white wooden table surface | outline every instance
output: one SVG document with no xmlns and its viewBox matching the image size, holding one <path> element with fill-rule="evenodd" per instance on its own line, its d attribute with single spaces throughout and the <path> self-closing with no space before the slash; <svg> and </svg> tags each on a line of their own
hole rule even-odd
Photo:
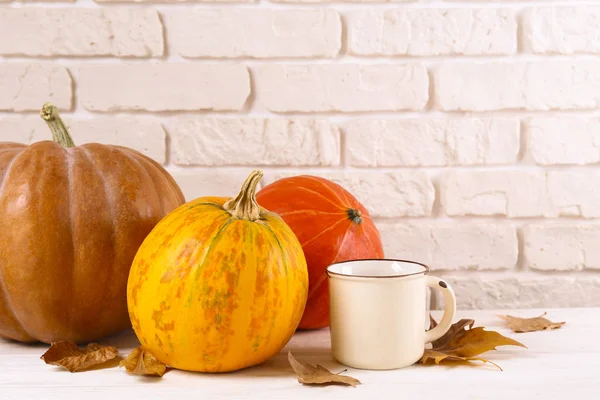
<svg viewBox="0 0 600 400">
<path fill-rule="evenodd" d="M 364 399 L 477 399 L 600 399 L 600 309 L 561 309 L 547 310 L 549 319 L 568 323 L 560 330 L 518 334 L 510 332 L 495 315 L 504 311 L 461 311 L 457 317 L 474 318 L 477 326 L 485 326 L 527 344 L 528 349 L 505 347 L 495 352 L 487 353 L 486 357 L 500 365 L 505 371 L 499 371 L 492 366 L 427 366 L 415 365 L 406 369 L 390 371 L 366 371 L 349 369 L 348 374 L 362 380 L 362 385 L 356 388 L 335 386 L 323 387 L 311 387 L 299 385 L 287 361 L 287 349 L 291 350 L 299 358 L 313 364 L 318 363 L 335 372 L 346 368 L 332 359 L 329 348 L 329 330 L 297 333 L 281 353 L 263 365 L 230 374 L 200 374 L 171 370 L 162 379 L 146 378 L 128 375 L 123 369 L 116 368 L 74 373 L 44 364 L 39 357 L 47 349 L 46 345 L 22 345 L 0 339 L 0 400 L 43 399 L 81 400 L 104 399 L 171 399 L 175 400 L 232 399 Z M 100 342 L 115 345 L 125 354 L 139 344 L 131 331 Z M 540 315 L 543 310 L 510 310 L 509 314 L 527 317 Z"/>
</svg>

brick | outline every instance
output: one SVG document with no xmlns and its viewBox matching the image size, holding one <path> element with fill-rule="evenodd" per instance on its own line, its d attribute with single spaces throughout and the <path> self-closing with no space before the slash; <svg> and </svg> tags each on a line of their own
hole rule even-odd
<svg viewBox="0 0 600 400">
<path fill-rule="evenodd" d="M 444 174 L 441 179 L 440 189 L 441 205 L 446 215 L 455 216 L 466 216 L 470 215 L 483 216 L 532 217 L 544 216 L 548 211 L 546 187 L 546 177 L 543 172 L 533 171 L 500 170 L 496 171 L 454 171 Z"/>
<path fill-rule="evenodd" d="M 541 61 L 529 62 L 520 61 L 513 62 L 466 63 L 462 62 L 446 63 L 437 67 L 434 72 L 435 103 L 439 109 L 447 111 L 483 111 L 513 109 L 542 110 L 593 109 L 599 106 L 600 98 L 597 94 L 600 90 L 600 60 L 580 60 L 576 61 L 564 60 Z"/>
<path fill-rule="evenodd" d="M 76 145 L 81 145 L 87 143 L 97 143 L 124 146 L 139 151 L 163 165 L 166 161 L 166 135 L 160 123 L 154 119 L 138 117 L 134 118 L 128 117 L 105 117 L 89 119 L 74 119 L 62 116 L 70 132 Z M 28 144 L 45 140 L 52 140 L 51 133 L 45 122 L 39 116 L 22 118 L 6 118 L 0 119 L 0 132 L 4 132 L 1 141 L 10 141 Z"/>
<path fill-rule="evenodd" d="M 468 55 L 497 54 L 515 54 L 517 49 L 517 24 L 514 11 L 507 9 L 476 9 L 459 8 L 455 9 L 412 9 L 364 10 L 348 13 L 348 45 L 350 53 L 363 56 L 384 55 L 393 55 L 428 56 L 461 54 Z"/>
<path fill-rule="evenodd" d="M 443 277 L 451 284 L 456 294 L 458 309 L 504 309 L 529 308 L 582 307 L 600 307 L 600 277 L 590 276 L 545 276 L 525 274 L 519 274 L 512 276 L 454 276 L 448 275 Z M 434 307 L 442 308 L 442 297 L 436 294 Z"/>
<path fill-rule="evenodd" d="M 235 197 L 239 192 L 244 181 L 252 170 L 251 168 L 235 169 L 197 169 L 167 168 L 182 190 L 187 201 L 190 201 L 200 197 L 214 196 L 221 197 Z"/>
<path fill-rule="evenodd" d="M 570 54 L 577 53 L 600 53 L 600 44 L 597 36 L 600 29 L 600 7 L 580 5 L 576 7 L 548 7 L 528 8 L 523 15 L 523 33 L 525 50 L 530 52 L 543 54 L 550 53 Z"/>
<path fill-rule="evenodd" d="M 243 107 L 250 92 L 250 83 L 248 70 L 245 66 L 234 64 L 217 65 L 186 63 L 154 64 L 104 64 L 84 66 L 79 68 L 80 99 L 83 106 L 90 111 L 131 111 L 135 110 L 154 111 L 171 111 L 182 110 L 186 111 L 209 110 L 221 111 L 239 110 Z"/>
<path fill-rule="evenodd" d="M 289 120 L 281 119 L 221 118 L 179 117 L 170 132 L 176 164 L 187 165 L 295 165 L 328 166 L 340 164 L 340 136 L 339 129 L 325 120 L 303 119 Z"/>
<path fill-rule="evenodd" d="M 347 112 L 370 111 L 418 110 L 424 108 L 428 99 L 428 74 L 423 66 L 413 64 L 399 65 L 390 64 L 380 65 L 362 65 L 345 64 L 323 65 L 294 65 L 270 64 L 257 67 L 254 74 L 258 105 L 272 112 L 319 112 L 338 111 Z"/>
<path fill-rule="evenodd" d="M 41 64 L 3 63 L 0 68 L 0 110 L 7 111 L 39 111 L 45 102 L 49 101 L 55 104 L 59 109 L 70 109 L 72 105 L 72 85 L 71 78 L 66 68 L 57 65 Z"/>
<path fill-rule="evenodd" d="M 0 34 L 0 55 L 51 56 L 115 56 L 144 57 L 161 56 L 163 52 L 163 43 L 162 26 L 157 12 L 151 9 L 133 8 L 90 9 L 50 8 L 20 8 L 16 9 L 6 8 L 0 10 L 0 26 L 5 34 Z"/>
<path fill-rule="evenodd" d="M 509 225 L 477 224 L 468 223 L 460 224 L 443 222 L 433 223 L 395 223 L 381 222 L 377 224 L 381 234 L 386 257 L 391 258 L 412 260 L 422 262 L 430 266 L 432 270 L 495 270 L 515 268 L 518 260 L 518 244 L 516 228 Z"/>
<path fill-rule="evenodd" d="M 567 217 L 600 218 L 600 192 L 592 189 L 600 186 L 600 172 L 592 168 L 582 170 L 530 171 L 507 170 L 487 171 L 451 171 L 442 176 L 440 188 L 441 205 L 446 214 L 452 216 L 488 216 L 527 217 Z"/>
<path fill-rule="evenodd" d="M 373 217 L 418 217 L 431 215 L 435 196 L 435 190 L 428 175 L 422 171 L 372 172 L 359 171 L 335 172 L 329 172 L 314 170 L 308 170 L 296 173 L 271 171 L 267 173 L 265 181 L 268 184 L 285 177 L 306 174 L 323 177 L 339 184 L 355 196 L 367 209 Z"/>
<path fill-rule="evenodd" d="M 185 57 L 214 57 L 235 58 L 240 57 L 263 58 L 294 57 L 334 57 L 341 48 L 342 29 L 340 15 L 332 9 L 294 10 L 243 9 L 199 9 L 195 10 L 183 9 L 181 10 L 171 10 L 166 13 L 170 44 L 173 51 Z M 218 38 L 218 40 L 205 40 L 208 38 Z"/>
<path fill-rule="evenodd" d="M 348 123 L 345 132 L 350 165 L 368 167 L 423 166 L 503 164 L 516 162 L 520 145 L 519 120 L 514 118 L 411 118 L 381 120 L 373 119 L 353 120 Z"/>
<path fill-rule="evenodd" d="M 195 3 L 199 4 L 204 3 L 216 3 L 214 4 L 223 3 L 256 3 L 258 0 L 94 0 L 95 2 L 100 3 L 119 3 L 117 4 L 126 3 L 133 3 L 137 4 L 142 3 L 161 3 L 172 4 L 189 3 L 190 6 Z"/>
<path fill-rule="evenodd" d="M 582 224 L 542 224 L 526 226 L 524 230 L 524 253 L 525 265 L 529 268 L 537 270 L 565 270 L 600 269 L 600 254 L 597 250 L 600 239 L 600 225 Z"/>
<path fill-rule="evenodd" d="M 329 3 L 409 3 L 418 1 L 420 0 L 269 0 L 270 2 L 275 3 L 299 3 L 308 4 Z"/>
<path fill-rule="evenodd" d="M 592 169 L 572 170 L 547 171 L 547 196 L 551 202 L 551 207 L 547 215 L 553 217 L 573 217 L 596 218 L 600 217 L 600 192 L 596 188 L 600 187 L 600 172 L 596 168 Z"/>
<path fill-rule="evenodd" d="M 534 118 L 525 122 L 525 129 L 528 134 L 528 154 L 538 164 L 545 165 L 568 164 L 588 164 L 600 162 L 600 118 L 563 117 L 561 118 Z"/>
</svg>

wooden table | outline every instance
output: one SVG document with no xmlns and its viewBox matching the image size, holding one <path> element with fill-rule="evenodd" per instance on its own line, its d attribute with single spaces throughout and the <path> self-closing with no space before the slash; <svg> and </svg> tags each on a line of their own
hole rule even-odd
<svg viewBox="0 0 600 400">
<path fill-rule="evenodd" d="M 107 399 L 167 399 L 171 400 L 190 399 L 315 399 L 411 399 L 500 399 L 505 400 L 528 399 L 600 399 L 600 309 L 563 309 L 547 310 L 549 319 L 568 323 L 560 330 L 516 334 L 503 327 L 503 322 L 495 316 L 505 311 L 462 311 L 458 317 L 474 318 L 476 323 L 517 339 L 529 348 L 505 347 L 495 352 L 487 353 L 486 357 L 500 365 L 505 371 L 499 371 L 492 366 L 426 366 L 416 365 L 406 369 L 390 371 L 366 371 L 349 369 L 348 374 L 361 380 L 363 384 L 356 388 L 335 386 L 323 387 L 300 386 L 288 365 L 286 353 L 289 349 L 299 358 L 313 364 L 318 363 L 335 372 L 346 368 L 332 359 L 329 348 L 329 330 L 297 333 L 280 354 L 260 366 L 229 374 L 199 374 L 172 370 L 161 379 L 130 376 L 122 369 L 116 368 L 74 373 L 44 364 L 39 358 L 47 345 L 21 345 L 0 339 L 0 400 L 45 399 L 80 400 Z M 101 343 L 116 345 L 124 355 L 139 344 L 131 331 L 108 339 Z M 513 315 L 528 317 L 540 315 L 544 310 L 513 310 L 507 312 Z"/>
</svg>

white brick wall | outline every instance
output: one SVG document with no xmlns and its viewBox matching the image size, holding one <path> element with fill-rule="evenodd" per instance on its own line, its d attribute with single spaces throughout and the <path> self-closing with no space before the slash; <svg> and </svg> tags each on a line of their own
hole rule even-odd
<svg viewBox="0 0 600 400">
<path fill-rule="evenodd" d="M 49 139 L 50 133 L 37 114 L 43 102 L 51 101 L 60 107 L 76 143 L 98 142 L 131 146 L 165 165 L 190 199 L 204 195 L 233 196 L 251 168 L 262 167 L 266 184 L 280 177 L 308 173 L 324 176 L 348 188 L 371 212 L 381 230 L 386 256 L 423 261 L 454 284 L 460 307 L 535 307 L 600 305 L 600 40 L 600 1 L 505 0 L 95 0 L 41 0 L 37 2 L 0 0 L 0 141 L 30 142 Z"/>
</svg>

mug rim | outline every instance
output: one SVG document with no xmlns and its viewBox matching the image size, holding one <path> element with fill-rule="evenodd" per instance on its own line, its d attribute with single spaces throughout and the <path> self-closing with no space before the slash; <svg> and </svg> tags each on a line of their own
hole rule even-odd
<svg viewBox="0 0 600 400">
<path fill-rule="evenodd" d="M 378 279 L 403 278 L 422 274 L 427 275 L 430 271 L 429 266 L 423 263 L 415 261 L 402 259 L 378 258 L 369 258 L 365 259 L 354 259 L 336 262 L 329 265 L 326 269 L 326 273 L 328 277 L 336 276 L 350 278 L 369 278 Z M 382 261 L 401 262 L 420 265 L 424 268 L 424 271 L 414 272 L 398 275 L 385 275 L 381 276 L 371 275 L 353 275 L 336 272 L 331 271 L 330 268 L 337 265 L 342 264 L 353 262 L 357 262 L 358 261 Z"/>
</svg>

